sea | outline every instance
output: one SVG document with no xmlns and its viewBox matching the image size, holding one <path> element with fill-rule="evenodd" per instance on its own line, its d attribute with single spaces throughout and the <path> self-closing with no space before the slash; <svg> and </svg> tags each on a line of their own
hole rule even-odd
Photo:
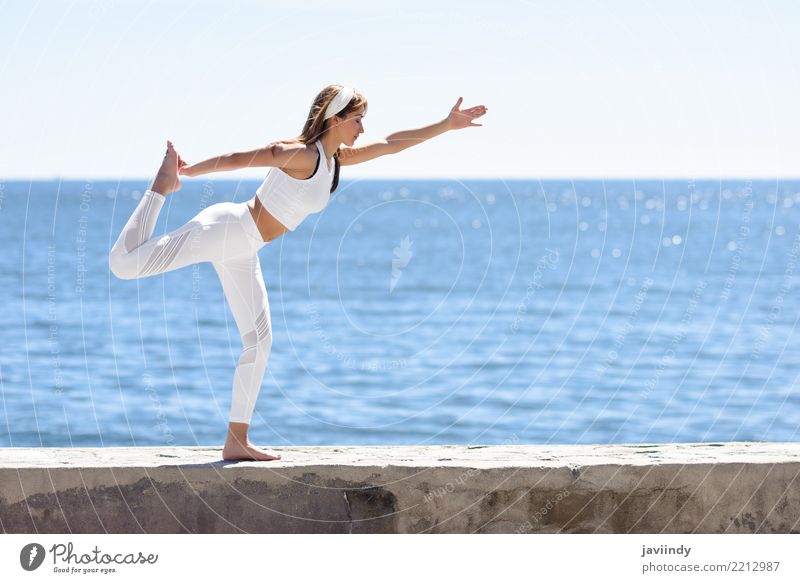
<svg viewBox="0 0 800 583">
<path fill-rule="evenodd" d="M 326 208 L 258 251 L 272 315 L 273 344 L 249 436 L 257 445 L 462 445 L 710 443 L 728 441 L 797 441 L 800 436 L 800 180 L 695 179 L 677 180 L 343 180 Z M 0 181 L 0 447 L 223 445 L 226 434 L 233 374 L 242 343 L 213 267 L 205 262 L 139 280 L 119 280 L 108 269 L 108 252 L 148 185 L 148 180 Z M 164 204 L 153 236 L 175 230 L 208 205 L 252 198 L 259 180 L 207 180 L 189 179 Z"/>
</svg>

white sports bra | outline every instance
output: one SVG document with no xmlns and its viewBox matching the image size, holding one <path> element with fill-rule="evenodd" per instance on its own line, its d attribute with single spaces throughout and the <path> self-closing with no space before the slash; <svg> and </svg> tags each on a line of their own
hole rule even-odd
<svg viewBox="0 0 800 583">
<path fill-rule="evenodd" d="M 330 169 L 320 140 L 316 142 L 319 152 L 317 166 L 313 175 L 307 179 L 299 179 L 291 177 L 278 167 L 272 167 L 256 193 L 266 210 L 292 232 L 310 214 L 323 210 L 327 205 L 330 199 L 330 190 L 335 170 L 335 163 L 332 159 Z"/>
</svg>

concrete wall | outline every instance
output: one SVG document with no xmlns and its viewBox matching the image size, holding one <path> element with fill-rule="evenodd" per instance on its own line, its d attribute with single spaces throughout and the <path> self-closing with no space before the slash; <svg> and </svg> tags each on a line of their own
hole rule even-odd
<svg viewBox="0 0 800 583">
<path fill-rule="evenodd" d="M 0 528 L 7 533 L 534 533 L 800 533 L 800 443 L 709 443 L 705 444 L 551 446 L 386 446 L 282 447 L 268 450 L 283 455 L 278 462 L 224 462 L 219 447 L 106 448 L 0 448 Z"/>
</svg>

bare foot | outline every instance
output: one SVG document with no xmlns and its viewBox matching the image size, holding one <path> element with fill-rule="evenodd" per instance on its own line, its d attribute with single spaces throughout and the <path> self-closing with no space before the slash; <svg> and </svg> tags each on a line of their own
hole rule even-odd
<svg viewBox="0 0 800 583">
<path fill-rule="evenodd" d="M 178 174 L 178 170 L 181 165 L 185 164 L 176 151 L 171 141 L 167 141 L 167 149 L 161 165 L 150 189 L 165 196 L 170 193 L 179 190 L 180 186 L 180 180 Z"/>
<path fill-rule="evenodd" d="M 245 445 L 235 442 L 226 442 L 223 451 L 223 459 L 231 461 L 236 460 L 268 461 L 281 459 L 281 455 L 273 456 L 268 454 L 252 445 L 248 440 Z"/>
</svg>

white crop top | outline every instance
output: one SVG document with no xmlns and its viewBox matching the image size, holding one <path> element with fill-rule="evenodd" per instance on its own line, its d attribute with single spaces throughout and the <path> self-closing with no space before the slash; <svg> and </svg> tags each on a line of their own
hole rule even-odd
<svg viewBox="0 0 800 583">
<path fill-rule="evenodd" d="M 295 230 L 300 223 L 310 214 L 323 210 L 328 204 L 330 197 L 330 191 L 335 169 L 335 161 L 330 159 L 330 169 L 320 140 L 315 143 L 319 151 L 318 163 L 314 173 L 309 179 L 299 179 L 291 177 L 278 167 L 272 167 L 256 193 L 266 210 L 291 231 Z"/>
</svg>

